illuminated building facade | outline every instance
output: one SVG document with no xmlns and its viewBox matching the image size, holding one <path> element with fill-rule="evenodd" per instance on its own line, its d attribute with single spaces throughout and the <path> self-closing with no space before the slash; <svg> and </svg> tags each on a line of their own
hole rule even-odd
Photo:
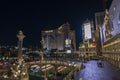
<svg viewBox="0 0 120 80">
<path fill-rule="evenodd" d="M 66 23 L 62 25 L 56 29 L 52 30 L 42 31 L 42 40 L 43 48 L 47 48 L 49 50 L 53 49 L 62 50 L 71 49 L 76 50 L 75 35 L 75 31 L 74 30 L 70 30 L 70 24 L 68 23 Z"/>
<path fill-rule="evenodd" d="M 101 51 L 102 43 L 103 42 L 101 38 L 100 39 L 100 35 L 102 35 L 102 33 L 100 31 L 102 27 L 104 20 L 105 12 L 96 12 L 95 15 L 95 20 L 96 28 L 95 33 L 96 47 L 96 51 L 98 55 L 102 55 Z"/>
<path fill-rule="evenodd" d="M 113 0 L 111 5 L 108 11 L 107 9 L 105 12 L 105 16 L 103 25 L 101 29 L 101 33 L 104 35 L 101 35 L 101 40 L 103 41 L 102 52 L 105 59 L 110 62 L 117 67 L 119 67 L 120 69 L 120 10 L 119 6 L 120 8 L 120 4 L 119 0 Z"/>
<path fill-rule="evenodd" d="M 95 39 L 94 26 L 93 21 L 91 21 L 87 20 L 87 22 L 86 20 L 84 24 L 83 22 L 82 29 L 83 42 L 80 43 L 79 49 L 80 53 L 82 53 L 90 55 L 91 56 L 95 54 L 96 52 L 96 46 Z M 89 54 L 89 53 L 90 53 L 91 54 Z"/>
<path fill-rule="evenodd" d="M 96 12 L 95 15 L 95 22 L 97 27 L 102 27 L 104 20 L 105 12 L 104 11 L 102 12 Z"/>
</svg>

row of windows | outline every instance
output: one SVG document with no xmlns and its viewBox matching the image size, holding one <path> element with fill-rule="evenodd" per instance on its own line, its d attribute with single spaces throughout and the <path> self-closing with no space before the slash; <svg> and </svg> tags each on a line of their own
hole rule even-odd
<svg viewBox="0 0 120 80">
<path fill-rule="evenodd" d="M 104 57 L 109 58 L 115 60 L 120 61 L 120 55 L 110 54 L 103 54 Z"/>
<path fill-rule="evenodd" d="M 103 52 L 119 52 L 120 50 L 120 43 L 118 43 L 113 45 L 112 45 L 103 49 Z"/>
<path fill-rule="evenodd" d="M 80 49 L 78 50 L 82 52 L 83 51 L 96 51 L 95 47 L 94 49 Z"/>
</svg>

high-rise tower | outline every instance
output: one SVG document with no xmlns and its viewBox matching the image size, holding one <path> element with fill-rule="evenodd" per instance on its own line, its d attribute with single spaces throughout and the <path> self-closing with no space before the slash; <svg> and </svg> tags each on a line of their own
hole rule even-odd
<svg viewBox="0 0 120 80">
<path fill-rule="evenodd" d="M 68 22 L 55 29 L 51 30 L 42 31 L 42 40 L 43 48 L 47 48 L 48 50 L 55 49 L 60 50 L 64 50 L 69 48 L 69 49 L 73 48 L 72 49 L 76 50 L 75 35 L 75 31 L 70 29 L 70 25 Z"/>
<path fill-rule="evenodd" d="M 86 20 L 83 24 L 82 27 L 83 40 L 83 44 L 84 43 L 86 47 L 91 47 L 95 45 L 91 44 L 95 42 L 94 26 L 93 21 Z"/>
<path fill-rule="evenodd" d="M 102 28 L 104 21 L 105 12 L 96 12 L 95 15 L 95 20 L 96 28 L 95 32 L 96 46 L 96 50 L 98 55 L 101 55 L 101 49 L 103 41 L 103 38 L 100 37 L 103 35 Z"/>
<path fill-rule="evenodd" d="M 25 37 L 25 36 L 22 31 L 19 31 L 18 35 L 17 33 L 18 40 L 19 38 L 18 45 L 18 58 L 19 60 L 23 58 L 22 55 L 22 50 L 23 40 Z"/>
</svg>

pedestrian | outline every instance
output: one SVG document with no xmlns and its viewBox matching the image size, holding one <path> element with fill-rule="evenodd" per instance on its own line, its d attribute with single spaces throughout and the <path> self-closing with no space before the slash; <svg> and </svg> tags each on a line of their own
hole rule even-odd
<svg viewBox="0 0 120 80">
<path fill-rule="evenodd" d="M 79 80 L 83 80 L 82 76 Z"/>
</svg>

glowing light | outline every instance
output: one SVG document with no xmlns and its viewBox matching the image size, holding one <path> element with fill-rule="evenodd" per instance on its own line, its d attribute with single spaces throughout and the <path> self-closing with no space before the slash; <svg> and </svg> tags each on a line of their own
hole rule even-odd
<svg viewBox="0 0 120 80">
<path fill-rule="evenodd" d="M 17 77 L 16 73 L 15 75 L 14 73 L 14 77 Z"/>
<path fill-rule="evenodd" d="M 60 29 L 58 30 L 62 29 L 62 27 L 61 25 L 58 29 Z"/>
<path fill-rule="evenodd" d="M 27 73 L 23 72 L 23 76 L 24 75 Z"/>
<path fill-rule="evenodd" d="M 70 53 L 71 53 L 71 50 L 68 50 L 65 52 Z"/>
<path fill-rule="evenodd" d="M 74 68 L 76 65 L 75 63 Z"/>
<path fill-rule="evenodd" d="M 68 65 L 71 66 L 71 64 Z"/>
<path fill-rule="evenodd" d="M 45 33 L 50 33 L 54 31 L 52 30 L 47 30 L 49 31 L 45 31 Z"/>
<path fill-rule="evenodd" d="M 19 73 L 22 71 L 18 70 L 18 74 Z"/>
<path fill-rule="evenodd" d="M 85 48 L 85 46 L 86 45 L 82 44 L 78 47 L 81 48 Z"/>
</svg>

